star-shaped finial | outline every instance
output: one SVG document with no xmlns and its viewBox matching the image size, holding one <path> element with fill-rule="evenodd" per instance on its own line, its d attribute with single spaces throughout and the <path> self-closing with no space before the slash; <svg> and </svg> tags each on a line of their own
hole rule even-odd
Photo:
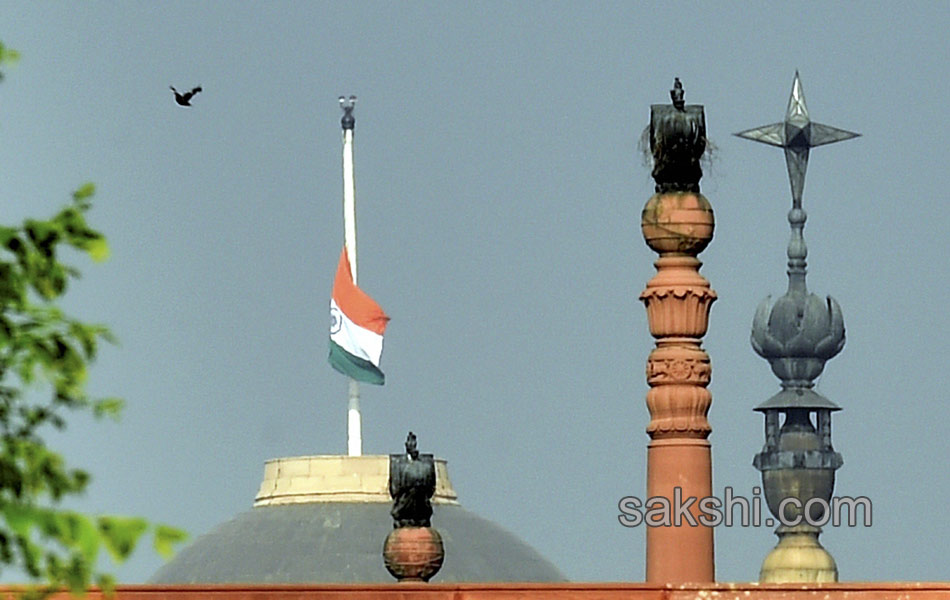
<svg viewBox="0 0 950 600">
<path fill-rule="evenodd" d="M 740 137 L 784 148 L 792 193 L 794 206 L 800 207 L 809 152 L 810 148 L 858 137 L 860 134 L 813 122 L 810 120 L 798 72 L 796 71 L 784 122 L 777 123 L 743 131 L 735 134 Z"/>
</svg>

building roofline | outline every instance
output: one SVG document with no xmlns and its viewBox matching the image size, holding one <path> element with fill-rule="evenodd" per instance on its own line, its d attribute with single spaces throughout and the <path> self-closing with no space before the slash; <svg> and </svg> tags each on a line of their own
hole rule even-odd
<svg viewBox="0 0 950 600">
<path fill-rule="evenodd" d="M 695 600 L 713 597 L 717 600 L 799 600 L 818 598 L 825 600 L 882 600 L 899 597 L 903 600 L 950 600 L 950 582 L 853 582 L 843 583 L 758 584 L 754 583 L 680 584 L 657 585 L 642 583 L 532 583 L 380 584 L 262 585 L 121 585 L 116 588 L 115 600 L 264 600 L 412 600 L 587 600 Z M 0 594 L 7 596 L 23 591 L 24 587 L 2 586 Z M 106 600 L 101 591 L 93 589 L 85 596 L 89 600 Z M 72 596 L 65 592 L 51 596 L 51 600 L 72 600 Z"/>
</svg>

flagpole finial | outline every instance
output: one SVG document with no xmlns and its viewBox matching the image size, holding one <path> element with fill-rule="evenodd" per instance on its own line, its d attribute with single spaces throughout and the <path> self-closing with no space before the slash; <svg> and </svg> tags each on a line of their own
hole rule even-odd
<svg viewBox="0 0 950 600">
<path fill-rule="evenodd" d="M 341 122 L 343 130 L 353 130 L 355 127 L 355 117 L 353 116 L 353 112 L 355 105 L 357 99 L 355 95 L 351 95 L 348 100 L 344 96 L 340 96 L 339 99 L 340 105 L 344 112 Z"/>
</svg>

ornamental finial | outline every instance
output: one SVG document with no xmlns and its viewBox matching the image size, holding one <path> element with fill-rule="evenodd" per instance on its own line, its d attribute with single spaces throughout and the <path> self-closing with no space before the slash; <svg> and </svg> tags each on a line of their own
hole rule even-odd
<svg viewBox="0 0 950 600">
<path fill-rule="evenodd" d="M 810 121 L 799 75 L 796 71 L 784 121 L 740 132 L 734 135 L 783 148 L 785 152 L 793 200 L 788 216 L 791 232 L 787 252 L 789 285 L 786 294 L 774 301 L 768 297 L 760 304 L 753 323 L 752 344 L 756 352 L 769 361 L 775 374 L 781 379 L 784 388 L 809 389 L 823 369 L 825 362 L 840 352 L 845 342 L 843 317 L 839 304 L 830 296 L 824 299 L 808 292 L 805 279 L 807 251 L 803 231 L 807 216 L 802 207 L 802 193 L 810 148 L 854 138 L 859 134 Z"/>
<path fill-rule="evenodd" d="M 400 581 L 427 581 L 439 571 L 444 561 L 445 551 L 441 536 L 437 530 L 431 527 L 432 508 L 431 501 L 436 485 L 436 473 L 433 454 L 419 454 L 416 435 L 410 431 L 405 443 L 406 453 L 390 455 L 389 492 L 394 501 L 391 511 L 394 521 L 394 527 L 384 542 L 383 556 L 386 569 Z"/>
<path fill-rule="evenodd" d="M 351 95 L 348 100 L 343 96 L 339 96 L 339 103 L 344 112 L 341 122 L 343 130 L 353 130 L 355 127 L 355 117 L 353 116 L 353 112 L 355 105 L 357 99 L 355 95 Z"/>
<path fill-rule="evenodd" d="M 656 193 L 681 192 L 699 193 L 699 180 L 702 176 L 700 160 L 706 149 L 706 136 L 704 110 L 702 105 L 685 105 L 684 90 L 679 78 L 675 78 L 674 86 L 670 93 L 673 105 L 652 105 L 649 131 L 650 147 L 653 158 L 653 167 L 652 175 L 656 183 L 655 189 Z"/>
<path fill-rule="evenodd" d="M 792 193 L 793 204 L 794 208 L 800 208 L 805 176 L 810 148 L 858 137 L 860 134 L 810 121 L 799 75 L 796 70 L 789 100 L 785 121 L 742 131 L 734 135 L 778 147 L 784 148 Z"/>
<path fill-rule="evenodd" d="M 684 92 L 683 86 L 679 78 L 675 76 L 674 81 L 674 86 L 670 92 L 673 105 L 678 110 L 684 110 L 685 105 Z"/>
<path fill-rule="evenodd" d="M 806 214 L 802 207 L 802 195 L 809 152 L 813 147 L 857 137 L 856 133 L 812 122 L 809 116 L 799 75 L 796 71 L 784 121 L 740 132 L 737 136 L 784 148 L 792 196 L 792 208 L 788 214 L 791 234 L 788 246 L 788 291 L 778 299 L 767 298 L 758 306 L 753 322 L 751 340 L 754 350 L 769 362 L 773 372 L 781 381 L 781 391 L 754 409 L 765 415 L 765 446 L 752 463 L 762 473 L 763 489 L 771 513 L 782 523 L 776 531 L 781 541 L 762 563 L 760 582 L 785 583 L 805 581 L 837 581 L 838 573 L 834 559 L 819 543 L 820 525 L 828 521 L 827 508 L 834 490 L 835 471 L 844 464 L 840 454 L 834 450 L 831 440 L 831 414 L 841 408 L 812 389 L 828 361 L 839 353 L 846 342 L 842 309 L 832 297 L 821 298 L 807 291 L 805 279 L 807 250 L 803 236 Z"/>
<path fill-rule="evenodd" d="M 654 264 L 658 271 L 639 296 L 646 308 L 650 332 L 657 342 L 647 361 L 647 405 L 650 415 L 646 497 L 677 501 L 672 496 L 705 497 L 712 493 L 709 410 L 713 397 L 707 388 L 711 378 L 710 358 L 701 345 L 707 329 L 709 312 L 716 295 L 699 271 L 701 263 L 697 257 L 713 238 L 714 216 L 709 200 L 700 193 L 700 160 L 707 146 L 703 106 L 685 104 L 683 86 L 677 77 L 670 92 L 671 103 L 652 105 L 648 132 L 656 192 L 647 202 L 641 214 L 641 228 L 646 244 L 660 255 Z M 673 527 L 647 527 L 646 581 L 653 584 L 715 581 L 713 529 L 705 525 L 675 523 Z"/>
</svg>

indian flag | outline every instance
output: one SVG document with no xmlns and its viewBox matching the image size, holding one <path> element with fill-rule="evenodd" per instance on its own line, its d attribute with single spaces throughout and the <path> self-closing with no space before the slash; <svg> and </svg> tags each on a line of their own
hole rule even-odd
<svg viewBox="0 0 950 600">
<path fill-rule="evenodd" d="M 382 385 L 386 379 L 379 366 L 383 343 L 383 335 L 389 319 L 380 306 L 353 282 L 347 251 L 343 247 L 333 287 L 330 309 L 331 322 L 329 362 L 334 369 L 360 382 Z"/>
</svg>

